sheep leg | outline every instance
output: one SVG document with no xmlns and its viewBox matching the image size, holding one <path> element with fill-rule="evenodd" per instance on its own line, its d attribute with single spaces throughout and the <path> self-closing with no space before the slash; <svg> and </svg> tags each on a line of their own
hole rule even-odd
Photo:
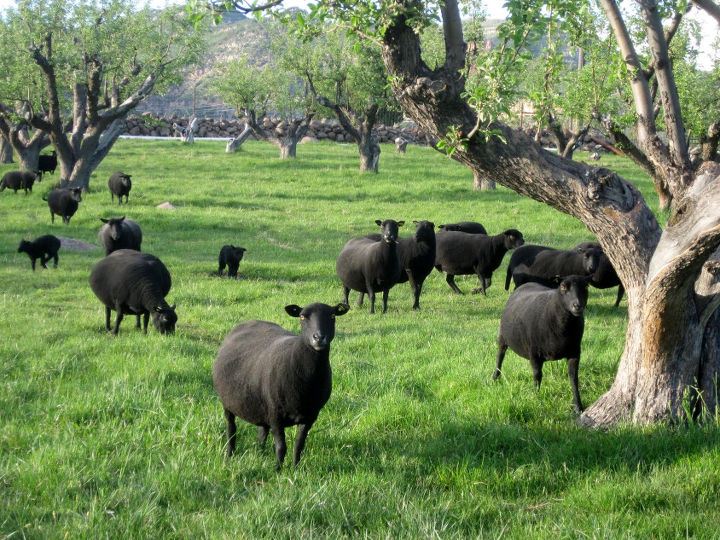
<svg viewBox="0 0 720 540">
<path fill-rule="evenodd" d="M 110 322 L 111 314 L 111 308 L 106 306 L 106 330 L 109 331 L 111 330 Z"/>
<path fill-rule="evenodd" d="M 136 313 L 136 326 L 135 324 L 136 329 L 140 329 L 141 327 L 140 316 L 139 312 L 137 315 Z"/>
<path fill-rule="evenodd" d="M 36 267 L 36 258 L 31 258 L 31 266 L 33 271 L 35 271 Z"/>
<path fill-rule="evenodd" d="M 226 427 L 227 441 L 227 457 L 231 457 L 235 449 L 236 439 L 236 429 L 235 416 L 232 412 L 227 409 L 224 409 L 224 414 L 226 419 L 227 429 Z"/>
<path fill-rule="evenodd" d="M 413 292 L 414 298 L 413 310 L 416 310 L 420 308 L 419 302 L 419 298 L 421 293 L 422 286 L 422 282 L 417 282 L 414 277 L 412 271 L 407 271 L 408 278 L 411 288 Z"/>
<path fill-rule="evenodd" d="M 376 296 L 374 291 L 370 291 L 369 290 L 368 295 L 370 299 L 370 314 L 374 314 L 375 312 L 374 308 L 375 304 L 375 300 Z"/>
<path fill-rule="evenodd" d="M 294 445 L 294 467 L 297 467 L 298 463 L 300 459 L 300 455 L 304 448 L 307 435 L 309 431 L 312 426 L 312 423 L 308 424 L 299 424 L 298 426 L 296 439 Z"/>
<path fill-rule="evenodd" d="M 45 254 L 42 254 L 40 258 L 41 265 L 42 267 L 47 269 L 47 267 L 46 262 L 50 260 L 50 256 L 48 255 L 46 259 Z"/>
<path fill-rule="evenodd" d="M 350 289 L 349 288 L 344 286 L 343 288 L 344 296 L 344 302 L 345 304 L 349 304 L 348 298 Z"/>
<path fill-rule="evenodd" d="M 218 275 L 222 276 L 224 270 L 226 266 L 226 264 L 221 260 L 220 259 L 219 264 Z"/>
<path fill-rule="evenodd" d="M 447 274 L 446 279 L 446 281 L 453 291 L 458 294 L 464 294 L 457 286 L 455 283 L 453 274 Z"/>
<path fill-rule="evenodd" d="M 506 351 L 508 346 L 504 339 L 502 335 L 498 335 L 498 350 L 496 360 L 496 367 L 492 377 L 494 381 L 500 376 L 501 372 L 502 365 Z"/>
<path fill-rule="evenodd" d="M 361 307 L 363 304 L 365 293 L 360 291 L 357 303 L 358 307 Z M 347 303 L 347 298 L 345 301 L 346 305 Z"/>
<path fill-rule="evenodd" d="M 471 290 L 473 294 L 477 294 L 479 292 L 486 296 L 486 288 L 490 286 L 491 282 L 491 281 L 488 277 L 487 281 L 486 278 L 480 274 L 478 272 L 478 278 L 481 286 L 482 287 Z"/>
<path fill-rule="evenodd" d="M 274 439 L 276 459 L 276 469 L 278 472 L 281 468 L 287 451 L 285 437 L 285 432 L 283 427 L 277 424 L 271 425 L 271 431 Z"/>
<path fill-rule="evenodd" d="M 579 414 L 584 410 L 581 401 L 578 386 L 578 378 L 579 356 L 578 357 L 568 358 L 567 363 L 569 376 L 573 394 L 573 400 L 575 412 Z"/>
<path fill-rule="evenodd" d="M 258 447 L 261 452 L 265 445 L 269 432 L 268 426 L 264 425 L 258 425 Z"/>
<path fill-rule="evenodd" d="M 145 312 L 143 315 L 143 321 L 144 333 L 147 334 L 148 325 L 150 316 L 149 312 Z M 138 321 L 139 319 L 139 314 L 138 316 Z"/>
<path fill-rule="evenodd" d="M 621 300 L 623 296 L 625 290 L 622 284 L 618 284 L 618 289 L 617 298 L 615 303 L 615 307 L 618 307 Z"/>
<path fill-rule="evenodd" d="M 54 224 L 54 214 L 51 210 L 51 223 Z"/>
<path fill-rule="evenodd" d="M 383 304 L 383 313 L 387 313 L 387 304 L 389 292 L 389 289 L 384 289 L 382 298 Z"/>
<path fill-rule="evenodd" d="M 228 277 L 232 277 L 236 279 L 237 279 L 237 275 L 239 264 L 238 266 L 234 265 L 229 265 L 228 268 Z"/>
<path fill-rule="evenodd" d="M 54 263 L 54 268 L 56 268 L 58 267 L 59 257 L 58 253 L 56 251 L 53 255 Z M 48 257 L 48 261 L 50 258 L 51 257 Z"/>
<path fill-rule="evenodd" d="M 124 315 L 123 315 L 121 306 L 117 305 L 119 306 L 116 306 L 117 315 L 113 332 L 114 335 L 118 335 L 119 327 Z"/>
<path fill-rule="evenodd" d="M 531 368 L 533 372 L 533 376 L 536 389 L 539 390 L 540 388 L 543 375 L 542 372 L 543 360 L 533 356 L 531 356 L 530 360 Z"/>
</svg>

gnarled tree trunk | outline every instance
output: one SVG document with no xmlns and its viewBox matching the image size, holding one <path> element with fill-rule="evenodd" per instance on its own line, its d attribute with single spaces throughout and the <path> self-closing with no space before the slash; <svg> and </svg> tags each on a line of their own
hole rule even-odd
<svg viewBox="0 0 720 540">
<path fill-rule="evenodd" d="M 304 137 L 307 132 L 314 113 L 310 112 L 306 113 L 304 117 L 299 119 L 291 119 L 287 121 L 288 125 L 286 133 L 281 135 L 273 131 L 268 130 L 262 127 L 255 114 L 250 111 L 246 111 L 246 115 L 247 124 L 258 137 L 275 145 L 280 149 L 280 159 L 296 158 L 296 151 L 298 142 Z"/>
<path fill-rule="evenodd" d="M 523 133 L 496 121 L 491 127 L 503 135 L 485 142 L 472 137 L 464 149 L 455 150 L 454 158 L 522 195 L 538 200 L 579 219 L 595 234 L 619 275 L 628 294 L 628 323 L 625 346 L 615 381 L 610 390 L 584 412 L 580 421 L 587 426 L 604 426 L 627 420 L 642 423 L 684 416 L 683 399 L 693 388 L 706 389 L 717 396 L 718 360 L 707 355 L 718 349 L 717 330 L 706 323 L 715 320 L 716 283 L 712 279 L 701 294 L 694 289 L 705 263 L 720 242 L 720 170 L 706 170 L 683 197 L 678 190 L 675 215 L 664 233 L 637 188 L 610 171 L 566 160 L 543 149 Z M 464 81 L 459 71 L 462 67 L 449 54 L 443 67 L 431 71 L 421 59 L 419 39 L 403 14 L 397 16 L 384 35 L 383 58 L 390 75 L 393 91 L 404 112 L 430 135 L 440 138 L 454 125 L 462 134 L 470 134 L 476 122 L 476 114 L 463 97 Z M 446 37 L 454 32 L 454 39 L 462 41 L 462 34 L 455 24 L 445 21 Z M 457 0 L 446 0 L 444 10 L 458 13 Z M 705 413 L 714 414 L 716 404 L 705 401 Z M 412 0 L 402 3 L 412 8 Z"/>
<path fill-rule="evenodd" d="M 8 139 L 4 135 L 0 134 L 0 163 L 4 164 L 8 164 L 13 163 L 13 150 L 11 145 Z"/>
<path fill-rule="evenodd" d="M 487 191 L 496 189 L 496 185 L 494 181 L 490 178 L 486 176 L 481 172 L 477 170 L 473 169 L 473 175 L 474 179 L 473 188 L 474 190 Z"/>
</svg>

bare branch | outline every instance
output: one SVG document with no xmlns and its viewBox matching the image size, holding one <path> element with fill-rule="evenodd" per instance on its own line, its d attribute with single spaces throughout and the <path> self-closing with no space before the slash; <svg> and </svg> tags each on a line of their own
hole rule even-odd
<svg viewBox="0 0 720 540">
<path fill-rule="evenodd" d="M 711 0 L 692 0 L 692 3 L 697 7 L 703 10 L 711 16 L 720 24 L 720 7 Z"/>
</svg>

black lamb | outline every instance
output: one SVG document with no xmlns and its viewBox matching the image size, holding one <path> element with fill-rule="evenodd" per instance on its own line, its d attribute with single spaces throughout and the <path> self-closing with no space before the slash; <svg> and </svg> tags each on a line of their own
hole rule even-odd
<svg viewBox="0 0 720 540">
<path fill-rule="evenodd" d="M 447 273 L 446 281 L 456 293 L 463 294 L 454 281 L 454 275 L 462 275 L 477 274 L 481 287 L 472 291 L 474 293 L 481 292 L 485 296 L 487 288 L 491 286 L 491 279 L 493 271 L 498 268 L 506 252 L 523 245 L 524 241 L 522 233 L 515 229 L 509 229 L 495 236 L 489 236 L 456 231 L 440 232 L 436 235 L 437 247 L 435 266 L 438 271 L 443 271 Z"/>
<path fill-rule="evenodd" d="M 54 215 L 56 214 L 62 217 L 64 223 L 69 224 L 70 219 L 78 209 L 78 203 L 82 201 L 81 188 L 60 188 L 52 191 L 46 196 L 41 197 L 48 202 L 51 214 L 51 222 L 54 223 Z"/>
<path fill-rule="evenodd" d="M 308 433 L 331 393 L 332 375 L 329 360 L 330 345 L 335 333 L 335 318 L 345 314 L 349 308 L 345 303 L 333 307 L 322 303 L 314 303 L 302 308 L 296 305 L 289 305 L 284 308 L 291 317 L 300 317 L 301 331 L 300 336 L 271 322 L 252 320 L 238 325 L 228 335 L 220 348 L 213 366 L 213 384 L 221 400 L 227 425 L 227 455 L 232 456 L 236 445 L 236 416 L 258 427 L 258 443 L 262 450 L 270 429 L 274 440 L 277 470 L 281 468 L 286 453 L 285 428 L 298 424 L 294 450 L 294 466 L 298 464 Z"/>
<path fill-rule="evenodd" d="M 169 306 L 165 299 L 171 287 L 171 277 L 165 265 L 155 256 L 133 250 L 121 249 L 112 253 L 97 263 L 92 270 L 90 277 L 90 285 L 94 293 L 106 305 L 106 330 L 110 330 L 110 318 L 111 310 L 116 310 L 117 316 L 112 333 L 117 335 L 124 314 L 137 314 L 136 327 L 140 327 L 140 314 L 144 317 L 144 332 L 147 333 L 149 318 L 152 314 L 153 323 L 159 332 L 164 334 L 174 332 L 177 317 L 174 306 Z"/>
<path fill-rule="evenodd" d="M 108 255 L 114 251 L 121 249 L 128 249 L 141 251 L 142 233 L 140 226 L 133 220 L 127 219 L 124 217 L 111 219 L 99 218 L 105 224 L 100 227 L 98 234 L 99 241 L 105 250 L 105 254 Z"/>
<path fill-rule="evenodd" d="M 398 252 L 402 269 L 396 282 L 401 283 L 409 281 L 414 297 L 413 310 L 419 309 L 419 299 L 424 281 L 434 268 L 436 251 L 436 241 L 433 221 L 422 220 L 424 221 L 412 221 L 416 226 L 415 234 L 408 238 L 398 238 Z M 368 235 L 368 237 L 378 241 L 382 238 L 380 234 Z"/>
<path fill-rule="evenodd" d="M 578 369 L 584 325 L 583 313 L 588 299 L 588 276 L 570 276 L 563 279 L 556 289 L 536 283 L 527 283 L 516 288 L 511 295 L 502 314 L 498 339 L 497 365 L 492 378 L 497 379 L 500 374 L 505 353 L 508 347 L 520 356 L 530 361 L 536 388 L 539 388 L 542 380 L 542 369 L 544 361 L 567 358 L 569 376 L 572 388 L 574 408 L 579 413 L 583 409 L 578 388 Z"/>
<path fill-rule="evenodd" d="M 247 248 L 241 247 L 236 247 L 232 245 L 225 245 L 220 249 L 219 260 L 219 266 L 218 273 L 221 277 L 226 266 L 228 267 L 228 277 L 232 277 L 236 279 L 240 261 L 241 261 Z"/>
<path fill-rule="evenodd" d="M 111 202 L 114 202 L 114 197 L 118 196 L 118 204 L 122 204 L 122 197 L 125 196 L 125 202 L 128 203 L 129 195 L 132 186 L 131 175 L 120 172 L 117 172 L 109 177 L 108 186 L 111 193 Z"/>
<path fill-rule="evenodd" d="M 561 250 L 539 245 L 525 245 L 516 250 L 511 256 L 506 273 L 505 289 L 508 291 L 511 277 L 516 287 L 528 282 L 537 282 L 549 287 L 555 287 L 562 278 L 571 275 L 592 275 L 597 269 L 603 251 L 597 247 L 590 246 L 586 248 L 569 250 Z"/>
<path fill-rule="evenodd" d="M 401 266 L 397 248 L 398 242 L 398 230 L 405 222 L 388 219 L 383 221 L 376 220 L 376 224 L 381 227 L 381 241 L 366 236 L 352 239 L 346 243 L 336 262 L 336 273 L 343 284 L 344 292 L 344 303 L 348 304 L 348 297 L 350 289 L 361 292 L 357 305 L 362 305 L 363 293 L 368 293 L 370 300 L 370 314 L 374 313 L 375 299 L 376 292 L 383 291 L 383 313 L 387 312 L 387 302 L 389 290 L 397 283 L 401 272 Z"/>
<path fill-rule="evenodd" d="M 440 225 L 438 229 L 442 229 L 445 231 L 457 231 L 469 233 L 474 234 L 482 234 L 487 235 L 487 231 L 483 225 L 477 222 L 471 221 L 465 221 L 461 222 Z"/>
<path fill-rule="evenodd" d="M 40 174 L 47 172 L 54 175 L 57 165 L 57 155 L 54 149 L 51 154 L 47 155 L 40 155 L 38 159 L 38 170 Z"/>
<path fill-rule="evenodd" d="M 36 261 L 39 257 L 42 268 L 47 268 L 46 264 L 52 257 L 54 260 L 54 267 L 57 268 L 59 260 L 58 251 L 61 247 L 61 243 L 59 239 L 52 235 L 43 235 L 32 241 L 21 240 L 17 252 L 19 253 L 23 252 L 27 253 L 31 261 L 32 270 L 35 271 Z"/>
<path fill-rule="evenodd" d="M 5 173 L 0 182 L 0 192 L 5 190 L 6 188 L 11 189 L 16 193 L 22 188 L 27 196 L 28 191 L 32 192 L 32 188 L 35 181 L 41 182 L 41 174 L 29 171 L 10 171 Z"/>
<path fill-rule="evenodd" d="M 611 288 L 618 285 L 618 290 L 616 300 L 614 306 L 618 307 L 625 290 L 612 264 L 607 256 L 603 251 L 596 270 L 591 276 L 590 285 L 596 288 L 601 289 Z M 584 242 L 577 245 L 573 249 L 578 251 L 593 248 L 602 249 L 599 243 L 593 242 Z"/>
</svg>

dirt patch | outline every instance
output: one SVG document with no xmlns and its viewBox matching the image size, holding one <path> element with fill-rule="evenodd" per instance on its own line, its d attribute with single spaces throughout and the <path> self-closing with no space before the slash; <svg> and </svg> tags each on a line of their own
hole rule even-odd
<svg viewBox="0 0 720 540">
<path fill-rule="evenodd" d="M 67 237 L 57 236 L 61 243 L 61 248 L 64 249 L 82 251 L 88 251 L 96 249 L 99 249 L 99 246 L 79 240 Z"/>
</svg>

